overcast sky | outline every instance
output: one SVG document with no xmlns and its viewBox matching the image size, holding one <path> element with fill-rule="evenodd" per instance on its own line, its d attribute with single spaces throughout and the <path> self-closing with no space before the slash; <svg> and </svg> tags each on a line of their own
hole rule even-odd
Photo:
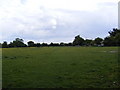
<svg viewBox="0 0 120 90">
<path fill-rule="evenodd" d="M 7 41 L 9 42 L 14 40 L 16 38 L 22 38 L 26 42 L 30 40 L 34 41 L 35 42 L 41 42 L 39 43 L 46 42 L 48 43 L 53 42 L 72 42 L 75 36 L 78 35 L 86 39 L 93 39 L 97 37 L 99 37 L 103 38 L 107 36 L 109 31 L 113 29 L 118 27 L 118 1 L 120 0 L 0 0 L 0 32 L 2 32 L 0 36 L 0 42 Z"/>
</svg>

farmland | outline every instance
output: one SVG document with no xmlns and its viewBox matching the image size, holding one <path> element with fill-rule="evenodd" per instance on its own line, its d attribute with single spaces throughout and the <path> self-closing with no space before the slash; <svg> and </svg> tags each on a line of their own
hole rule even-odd
<svg viewBox="0 0 120 90">
<path fill-rule="evenodd" d="M 3 48 L 2 51 L 2 82 L 3 88 L 117 88 L 119 87 L 118 78 L 118 48 L 116 47 L 38 47 L 40 48 L 34 47 L 27 47 L 25 48 Z"/>
</svg>

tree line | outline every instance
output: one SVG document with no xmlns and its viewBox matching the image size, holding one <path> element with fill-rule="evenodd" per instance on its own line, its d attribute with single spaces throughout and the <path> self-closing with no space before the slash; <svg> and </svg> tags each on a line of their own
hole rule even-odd
<svg viewBox="0 0 120 90">
<path fill-rule="evenodd" d="M 0 43 L 0 47 L 4 48 L 19 47 L 36 47 L 51 46 L 120 46 L 120 29 L 114 28 L 113 29 L 113 30 L 108 32 L 109 34 L 109 36 L 108 36 L 103 39 L 99 37 L 95 38 L 94 40 L 90 39 L 84 39 L 79 35 L 75 36 L 75 40 L 74 38 L 73 42 L 67 43 L 62 42 L 60 43 L 55 43 L 51 42 L 50 44 L 44 43 L 35 43 L 32 41 L 28 41 L 27 44 L 25 44 L 23 39 L 17 38 L 8 44 L 7 41 L 5 41 L 2 43 Z"/>
</svg>

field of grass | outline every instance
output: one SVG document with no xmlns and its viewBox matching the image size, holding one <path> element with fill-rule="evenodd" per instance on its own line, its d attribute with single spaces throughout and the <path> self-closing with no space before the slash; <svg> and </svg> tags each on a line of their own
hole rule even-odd
<svg viewBox="0 0 120 90">
<path fill-rule="evenodd" d="M 34 48 L 3 48 L 2 51 L 2 79 L 3 88 L 116 88 L 120 87 L 118 81 L 118 48 L 116 47 L 44 47 L 36 48 L 32 47 Z"/>
<path fill-rule="evenodd" d="M 0 90 L 2 87 L 2 49 L 0 49 Z"/>
</svg>

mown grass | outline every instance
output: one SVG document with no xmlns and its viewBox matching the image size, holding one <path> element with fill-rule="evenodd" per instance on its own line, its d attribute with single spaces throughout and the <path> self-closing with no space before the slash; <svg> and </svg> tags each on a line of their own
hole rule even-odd
<svg viewBox="0 0 120 90">
<path fill-rule="evenodd" d="M 2 57 L 3 55 L 2 62 L 2 70 L 3 76 L 2 80 L 3 88 L 117 88 L 119 87 L 118 76 L 118 48 L 116 47 L 41 47 L 39 48 L 4 48 L 2 51 Z"/>
<path fill-rule="evenodd" d="M 0 49 L 0 90 L 2 87 L 2 49 Z"/>
</svg>

